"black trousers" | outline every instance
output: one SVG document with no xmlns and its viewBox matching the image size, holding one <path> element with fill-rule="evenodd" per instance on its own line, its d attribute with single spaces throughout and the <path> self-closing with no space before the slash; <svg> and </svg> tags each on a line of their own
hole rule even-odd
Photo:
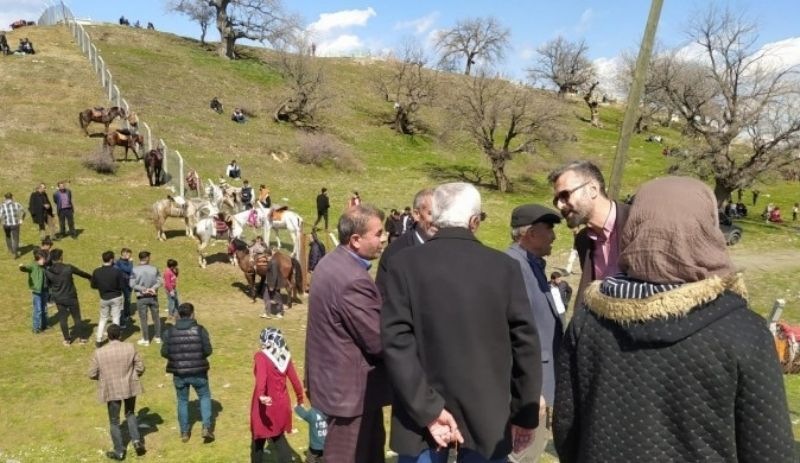
<svg viewBox="0 0 800 463">
<path fill-rule="evenodd" d="M 276 452 L 277 460 L 278 463 L 292 463 L 292 453 L 288 442 L 284 434 L 281 435 L 270 439 L 269 440 Z M 264 449 L 267 439 L 254 439 L 251 443 L 251 463 L 263 463 L 264 453 Z"/>
<path fill-rule="evenodd" d="M 74 213 L 71 207 L 58 210 L 59 227 L 61 236 L 65 236 L 65 224 L 69 227 L 69 232 L 73 237 L 77 234 L 75 232 L 74 219 Z"/>
<path fill-rule="evenodd" d="M 312 228 L 316 228 L 317 224 L 321 221 L 320 220 L 324 219 L 324 229 L 328 231 L 328 211 L 322 212 L 318 212 L 318 216 Z"/>
<path fill-rule="evenodd" d="M 85 340 L 88 336 L 82 331 L 83 323 L 81 318 L 80 305 L 76 300 L 74 303 L 66 304 L 56 303 L 58 313 L 60 329 L 64 340 L 72 340 L 76 335 Z M 70 336 L 68 328 L 68 316 L 71 316 L 73 320 L 73 335 Z"/>
<path fill-rule="evenodd" d="M 116 400 L 107 402 L 108 413 L 110 426 L 110 433 L 115 453 L 122 455 L 125 451 L 120 424 L 120 411 L 124 401 L 124 407 L 125 419 L 129 433 L 130 439 L 133 442 L 139 441 L 140 437 L 137 420 L 135 413 L 135 408 L 136 396 L 121 400 Z"/>
</svg>

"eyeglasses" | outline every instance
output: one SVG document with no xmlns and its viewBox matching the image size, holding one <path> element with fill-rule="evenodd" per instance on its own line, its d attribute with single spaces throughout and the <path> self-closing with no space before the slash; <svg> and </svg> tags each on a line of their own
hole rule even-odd
<svg viewBox="0 0 800 463">
<path fill-rule="evenodd" d="M 587 181 L 574 188 L 567 190 L 563 190 L 559 192 L 554 196 L 553 201 L 553 205 L 557 207 L 559 202 L 567 203 L 573 193 L 591 183 L 591 181 Z"/>
</svg>

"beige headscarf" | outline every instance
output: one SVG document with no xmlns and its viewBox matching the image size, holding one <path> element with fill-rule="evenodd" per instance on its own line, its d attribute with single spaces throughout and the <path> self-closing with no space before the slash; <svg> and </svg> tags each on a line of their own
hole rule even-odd
<svg viewBox="0 0 800 463">
<path fill-rule="evenodd" d="M 725 277 L 734 273 L 734 267 L 727 253 L 725 240 L 718 224 L 717 200 L 710 188 L 699 180 L 685 177 L 664 177 L 644 183 L 638 191 L 620 238 L 619 266 L 621 271 L 633 278 L 653 283 L 684 283 L 704 280 L 714 275 Z"/>
</svg>

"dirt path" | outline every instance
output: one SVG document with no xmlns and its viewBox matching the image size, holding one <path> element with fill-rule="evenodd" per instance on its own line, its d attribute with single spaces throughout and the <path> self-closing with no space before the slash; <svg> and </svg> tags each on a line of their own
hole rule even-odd
<svg viewBox="0 0 800 463">
<path fill-rule="evenodd" d="M 784 248 L 784 249 L 773 251 L 768 251 L 741 249 L 732 249 L 730 253 L 732 259 L 737 267 L 749 272 L 762 272 L 784 270 L 794 268 L 800 268 L 800 250 Z"/>
</svg>

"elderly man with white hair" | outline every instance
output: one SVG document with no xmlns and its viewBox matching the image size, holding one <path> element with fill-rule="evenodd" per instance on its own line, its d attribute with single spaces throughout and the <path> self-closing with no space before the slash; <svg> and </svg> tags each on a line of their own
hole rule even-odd
<svg viewBox="0 0 800 463">
<path fill-rule="evenodd" d="M 474 235 L 481 223 L 481 198 L 474 186 L 466 183 L 448 183 L 435 188 L 432 205 L 433 224 L 439 231 L 424 245 L 409 248 L 395 255 L 386 280 L 386 296 L 381 314 L 381 328 L 384 357 L 395 390 L 390 447 L 400 455 L 398 463 L 421 462 L 446 463 L 450 447 L 458 447 L 459 462 L 504 462 L 513 448 L 518 451 L 529 445 L 538 422 L 541 384 L 540 347 L 519 264 L 507 255 L 482 245 Z"/>
</svg>

